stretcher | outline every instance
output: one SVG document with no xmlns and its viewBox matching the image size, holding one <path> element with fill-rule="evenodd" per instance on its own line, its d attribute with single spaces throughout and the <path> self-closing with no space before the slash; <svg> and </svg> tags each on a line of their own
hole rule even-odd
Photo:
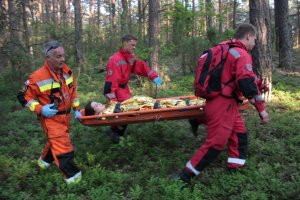
<svg viewBox="0 0 300 200">
<path fill-rule="evenodd" d="M 83 116 L 79 117 L 78 119 L 80 123 L 86 126 L 103 126 L 118 125 L 140 123 L 153 122 L 170 120 L 189 119 L 196 118 L 204 121 L 205 116 L 203 108 L 204 110 L 205 103 L 193 105 L 185 106 L 179 106 L 167 108 L 160 108 L 147 110 L 123 112 L 117 113 L 88 116 L 84 116 L 84 108 L 81 112 Z M 169 99 L 188 100 L 197 99 L 197 96 L 180 96 L 176 97 L 160 98 L 155 100 L 161 101 L 165 99 Z M 248 102 L 244 102 L 240 107 L 241 111 L 242 110 L 248 109 Z"/>
</svg>

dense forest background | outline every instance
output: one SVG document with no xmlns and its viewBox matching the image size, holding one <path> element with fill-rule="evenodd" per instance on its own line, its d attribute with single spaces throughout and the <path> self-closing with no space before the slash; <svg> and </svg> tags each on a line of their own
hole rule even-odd
<svg viewBox="0 0 300 200">
<path fill-rule="evenodd" d="M 257 199 L 261 200 L 276 199 L 300 199 L 300 154 L 299 150 L 300 140 L 299 134 L 300 126 L 300 0 L 294 0 L 214 0 L 30 0 L 0 0 L 0 116 L 2 120 L 0 124 L 0 199 L 173 199 Z M 147 61 L 150 67 L 158 71 L 164 82 L 162 90 L 156 91 L 148 80 L 133 76 L 130 84 L 133 95 L 148 95 L 154 97 L 165 97 L 193 95 L 193 82 L 197 59 L 203 50 L 233 36 L 234 30 L 240 22 L 250 22 L 258 28 L 257 45 L 251 53 L 257 75 L 267 83 L 271 89 L 265 96 L 271 120 L 270 125 L 262 126 L 255 110 L 251 108 L 242 113 L 248 128 L 250 140 L 249 153 L 246 168 L 240 173 L 233 175 L 227 174 L 225 165 L 226 153 L 222 154 L 210 167 L 193 180 L 191 187 L 183 187 L 182 183 L 171 180 L 172 174 L 183 167 L 192 154 L 205 140 L 206 126 L 200 126 L 198 136 L 194 137 L 186 120 L 160 122 L 130 125 L 123 140 L 117 145 L 112 144 L 105 134 L 106 127 L 87 127 L 73 121 L 71 127 L 71 137 L 76 150 L 76 160 L 83 172 L 83 179 L 80 184 L 70 187 L 66 186 L 59 172 L 53 164 L 48 171 L 42 171 L 36 167 L 36 161 L 46 140 L 38 121 L 33 113 L 24 110 L 17 101 L 16 96 L 31 72 L 40 67 L 44 61 L 42 46 L 45 42 L 54 39 L 62 43 L 66 51 L 66 62 L 75 72 L 82 107 L 90 100 L 106 102 L 102 94 L 105 74 L 105 66 L 109 57 L 120 48 L 122 34 L 133 33 L 140 39 L 135 53 L 141 58 Z"/>
<path fill-rule="evenodd" d="M 128 32 L 134 34 L 140 39 L 136 54 L 148 61 L 149 65 L 163 74 L 178 72 L 184 74 L 194 71 L 197 59 L 201 51 L 210 46 L 231 37 L 237 25 L 242 22 L 250 22 L 257 26 L 260 34 L 258 46 L 253 54 L 258 68 L 277 68 L 292 69 L 296 67 L 292 63 L 292 47 L 298 48 L 300 44 L 300 4 L 298 0 L 269 1 L 263 0 L 256 1 L 230 0 L 220 0 L 216 1 L 208 0 L 166 0 L 162 1 L 152 0 L 51 0 L 1 0 L 0 19 L 0 56 L 1 60 L 0 69 L 11 67 L 13 75 L 21 75 L 25 72 L 32 70 L 40 65 L 42 56 L 41 45 L 51 39 L 56 39 L 65 45 L 68 56 L 67 64 L 86 71 L 94 68 L 103 69 L 109 56 L 120 47 L 120 37 Z M 271 49 L 279 55 L 279 63 L 273 66 L 270 62 L 272 58 L 270 54 Z M 263 73 L 263 69 L 257 71 Z"/>
</svg>

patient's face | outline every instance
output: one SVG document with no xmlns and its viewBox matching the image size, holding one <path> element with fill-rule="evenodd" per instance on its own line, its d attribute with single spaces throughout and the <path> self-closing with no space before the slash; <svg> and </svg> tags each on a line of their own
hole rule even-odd
<svg viewBox="0 0 300 200">
<path fill-rule="evenodd" d="M 93 102 L 92 101 L 91 106 L 94 110 L 95 112 L 95 114 L 99 114 L 100 113 L 105 109 L 105 105 L 102 104 L 97 102 Z"/>
</svg>

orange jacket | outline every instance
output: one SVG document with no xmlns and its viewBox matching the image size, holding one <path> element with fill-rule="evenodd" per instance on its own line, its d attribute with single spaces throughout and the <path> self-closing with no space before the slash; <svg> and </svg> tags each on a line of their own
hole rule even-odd
<svg viewBox="0 0 300 200">
<path fill-rule="evenodd" d="M 28 109 L 38 114 L 42 113 L 41 112 L 42 106 L 52 103 L 56 104 L 59 112 L 63 112 L 69 110 L 72 106 L 74 110 L 80 110 L 79 103 L 79 98 L 77 97 L 76 86 L 73 74 L 70 68 L 65 64 L 64 64 L 62 69 L 56 73 L 49 67 L 47 62 L 45 60 L 44 66 L 33 72 L 25 83 L 25 87 L 24 90 L 19 92 L 18 97 L 21 104 Z"/>
</svg>

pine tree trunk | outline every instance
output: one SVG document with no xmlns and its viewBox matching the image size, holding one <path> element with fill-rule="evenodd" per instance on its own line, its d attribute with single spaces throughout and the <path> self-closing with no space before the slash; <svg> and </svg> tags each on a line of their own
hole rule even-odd
<svg viewBox="0 0 300 200">
<path fill-rule="evenodd" d="M 281 68 L 290 69 L 292 66 L 292 35 L 291 30 L 289 25 L 288 12 L 288 0 L 275 0 L 275 24 L 276 34 L 278 34 L 279 65 L 278 67 Z"/>
<path fill-rule="evenodd" d="M 148 29 L 149 35 L 149 47 L 152 51 L 150 55 L 149 65 L 150 67 L 151 68 L 157 71 L 159 71 L 158 66 L 158 61 L 159 41 L 159 15 L 158 11 L 159 7 L 159 3 L 158 0 L 149 0 L 149 31 Z"/>
<path fill-rule="evenodd" d="M 249 5 L 250 9 L 250 23 L 256 27 L 258 31 L 257 40 L 255 48 L 251 52 L 253 60 L 254 70 L 258 77 L 268 84 L 269 88 L 271 89 L 272 77 L 272 67 L 271 44 L 271 28 L 269 8 L 269 4 L 268 0 L 258 0 L 256 1 L 250 1 Z M 265 96 L 267 100 L 271 100 L 271 91 Z"/>
<path fill-rule="evenodd" d="M 300 48 L 300 3 L 298 0 L 297 5 L 297 18 L 298 26 L 297 24 L 298 33 L 297 36 L 298 34 L 297 44 L 297 48 Z"/>
<path fill-rule="evenodd" d="M 63 27 L 64 35 L 66 38 L 67 32 L 67 26 L 68 28 L 67 24 L 68 26 L 67 19 L 67 8 L 66 1 L 64 0 L 61 1 L 61 7 L 60 5 L 61 9 L 61 20 L 63 23 Z"/>
<path fill-rule="evenodd" d="M 234 0 L 233 4 L 233 8 L 232 21 L 232 28 L 235 29 L 236 27 L 236 16 L 237 4 L 237 0 Z"/>
<path fill-rule="evenodd" d="M 122 0 L 122 8 L 123 10 L 121 16 L 121 31 L 122 35 L 129 33 L 129 28 L 128 24 L 129 26 L 128 20 L 129 22 L 128 9 L 128 0 Z"/>
<path fill-rule="evenodd" d="M 208 14 L 206 20 L 206 26 L 207 30 L 211 28 L 212 28 L 212 18 L 211 14 L 212 10 L 213 7 L 211 5 L 212 1 L 210 0 L 206 0 L 206 12 L 208 12 Z"/>
<path fill-rule="evenodd" d="M 79 72 L 81 67 L 83 69 L 85 68 L 83 64 L 84 64 L 83 56 L 82 51 L 82 25 L 81 6 L 81 1 L 79 0 L 75 0 L 73 1 L 75 16 L 75 54 L 75 61 L 77 64 L 79 68 Z"/>
<path fill-rule="evenodd" d="M 110 0 L 110 24 L 111 30 L 110 28 L 111 34 L 114 33 L 115 33 L 116 29 L 115 21 L 116 9 L 115 0 Z"/>
</svg>

